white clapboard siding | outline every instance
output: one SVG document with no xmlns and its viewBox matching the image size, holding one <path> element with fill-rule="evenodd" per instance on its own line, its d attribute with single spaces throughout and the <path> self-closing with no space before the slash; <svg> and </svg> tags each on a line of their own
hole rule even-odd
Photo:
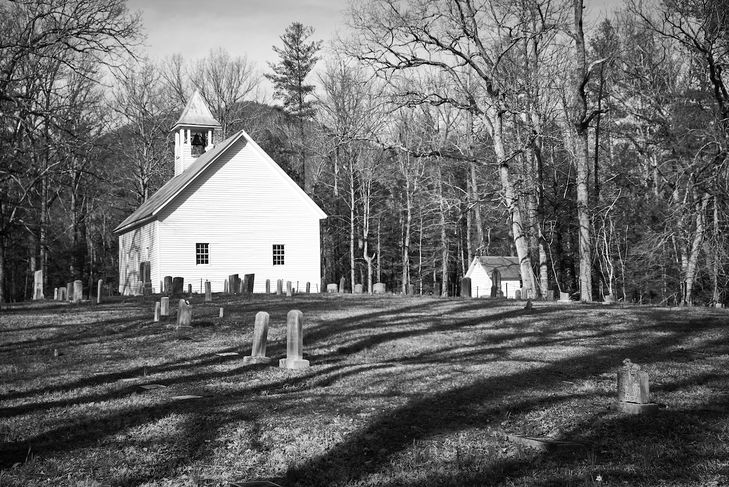
<svg viewBox="0 0 729 487">
<path fill-rule="evenodd" d="M 150 261 L 152 283 L 159 282 L 155 278 L 155 270 L 159 268 L 157 260 L 158 256 L 156 243 L 157 231 L 157 222 L 154 221 L 136 228 L 119 236 L 119 267 L 120 271 L 119 292 L 124 295 L 139 294 L 141 281 L 139 273 L 141 261 Z"/>
<path fill-rule="evenodd" d="M 465 276 L 471 278 L 471 297 L 490 297 L 491 293 L 492 281 L 489 274 L 483 266 L 477 263 L 474 259 Z M 514 299 L 516 290 L 520 288 L 520 280 L 510 280 L 501 278 L 501 289 L 505 297 Z"/>
<path fill-rule="evenodd" d="M 266 279 L 270 279 L 273 291 L 277 279 L 290 280 L 304 292 L 306 281 L 311 283 L 312 293 L 320 283 L 320 249 L 319 216 L 294 192 L 280 170 L 272 165 L 243 137 L 226 151 L 170 204 L 157 214 L 159 222 L 159 267 L 161 275 L 182 276 L 186 284 L 192 284 L 194 291 L 199 292 L 205 279 L 211 282 L 213 292 L 223 291 L 224 282 L 230 274 L 255 274 L 255 292 L 264 292 Z M 209 243 L 209 264 L 196 266 L 196 243 Z M 285 248 L 285 266 L 273 266 L 272 244 L 283 244 Z"/>
</svg>

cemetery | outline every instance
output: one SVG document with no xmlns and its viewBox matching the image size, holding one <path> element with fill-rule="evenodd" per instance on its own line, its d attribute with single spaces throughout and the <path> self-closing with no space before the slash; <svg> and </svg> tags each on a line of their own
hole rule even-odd
<svg viewBox="0 0 729 487">
<path fill-rule="evenodd" d="M 93 299 L 40 300 L 5 308 L 0 323 L 0 485 L 241 485 L 258 480 L 281 486 L 362 485 L 721 485 L 726 478 L 729 422 L 729 316 L 724 309 L 647 307 L 536 300 L 449 298 L 331 291 L 326 285 L 321 293 L 294 292 L 280 280 L 269 293 L 196 293 Z"/>
</svg>

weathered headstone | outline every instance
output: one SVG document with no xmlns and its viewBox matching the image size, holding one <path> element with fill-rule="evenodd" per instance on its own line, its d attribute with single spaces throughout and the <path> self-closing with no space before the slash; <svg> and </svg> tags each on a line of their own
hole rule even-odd
<svg viewBox="0 0 729 487">
<path fill-rule="evenodd" d="M 66 301 L 67 299 L 67 292 L 66 294 L 67 289 L 64 287 L 59 287 L 58 290 L 59 297 L 59 301 Z"/>
<path fill-rule="evenodd" d="M 221 307 L 219 309 L 219 318 L 223 318 L 224 316 L 224 309 L 225 308 Z"/>
<path fill-rule="evenodd" d="M 164 276 L 164 282 L 163 293 L 168 295 L 172 293 L 173 287 L 173 277 L 171 276 Z"/>
<path fill-rule="evenodd" d="M 154 317 L 154 322 L 158 322 L 160 321 L 161 311 L 161 304 L 158 300 L 155 304 Z"/>
<path fill-rule="evenodd" d="M 415 295 L 415 285 L 413 284 L 409 284 L 407 287 L 407 294 L 411 296 Z"/>
<path fill-rule="evenodd" d="M 362 294 L 363 292 L 363 285 L 359 283 L 354 285 L 354 294 Z"/>
<path fill-rule="evenodd" d="M 180 299 L 178 304 L 177 325 L 177 329 L 183 328 L 187 328 L 191 327 L 192 317 L 192 306 L 184 299 Z"/>
<path fill-rule="evenodd" d="M 465 277 L 461 279 L 461 294 L 460 292 L 461 297 L 470 298 L 471 296 L 471 279 L 467 277 Z"/>
<path fill-rule="evenodd" d="M 183 294 L 184 290 L 184 278 L 182 277 L 177 276 L 172 278 L 172 294 L 175 296 L 179 296 Z"/>
<path fill-rule="evenodd" d="M 501 289 L 501 276 L 500 272 L 496 267 L 492 271 L 491 276 L 492 288 L 491 286 L 490 297 L 494 298 L 498 297 L 499 292 Z"/>
<path fill-rule="evenodd" d="M 343 293 L 345 292 L 345 288 L 346 280 L 343 276 L 340 280 L 339 285 L 339 289 L 338 287 L 339 293 Z"/>
<path fill-rule="evenodd" d="M 309 367 L 309 361 L 303 358 L 303 313 L 298 310 L 291 310 L 287 316 L 287 357 L 279 361 L 279 368 L 296 369 L 301 369 Z"/>
<path fill-rule="evenodd" d="M 604 302 L 608 304 L 611 304 L 615 302 L 612 295 L 610 294 L 604 296 Z"/>
<path fill-rule="evenodd" d="M 54 288 L 54 301 L 58 301 L 59 299 L 59 288 Z"/>
<path fill-rule="evenodd" d="M 517 289 L 516 291 L 515 289 L 515 295 L 514 295 L 516 300 L 521 300 L 522 298 L 522 293 L 521 289 Z"/>
<path fill-rule="evenodd" d="M 283 291 L 283 281 L 282 279 L 278 279 L 277 282 L 276 294 L 278 295 L 282 295 Z"/>
<path fill-rule="evenodd" d="M 212 298 L 211 285 L 210 281 L 205 281 L 205 293 L 204 302 L 212 302 Z"/>
<path fill-rule="evenodd" d="M 551 289 L 547 289 L 545 296 L 545 300 L 550 301 L 554 301 L 555 299 L 555 290 L 550 288 Z"/>
<path fill-rule="evenodd" d="M 188 284 L 188 296 L 191 297 L 192 297 L 193 292 L 192 288 L 192 284 Z"/>
<path fill-rule="evenodd" d="M 34 287 L 33 300 L 38 300 L 45 299 L 44 293 L 43 282 L 43 270 L 38 270 L 34 272 Z"/>
<path fill-rule="evenodd" d="M 248 283 L 249 275 L 245 274 L 241 282 L 241 286 L 240 289 L 241 294 L 249 294 L 249 290 L 248 289 L 249 285 Z"/>
<path fill-rule="evenodd" d="M 247 285 L 246 289 L 245 290 L 248 294 L 252 294 L 254 291 L 255 273 L 250 273 L 252 274 L 245 274 L 244 278 L 245 278 Z"/>
<path fill-rule="evenodd" d="M 311 293 L 310 292 L 310 281 L 309 283 L 307 280 L 305 289 L 307 294 Z"/>
<path fill-rule="evenodd" d="M 161 307 L 161 316 L 167 317 L 169 314 L 170 307 L 169 306 L 169 297 L 161 297 L 160 301 Z"/>
<path fill-rule="evenodd" d="M 271 290 L 270 290 L 271 288 L 270 283 L 270 279 L 266 279 L 265 288 L 265 292 L 266 294 L 270 294 Z"/>
<path fill-rule="evenodd" d="M 327 293 L 337 293 L 338 291 L 338 285 L 335 283 L 330 283 L 328 284 L 327 285 Z"/>
<path fill-rule="evenodd" d="M 99 279 L 97 282 L 97 304 L 101 304 L 103 285 L 103 279 Z"/>
<path fill-rule="evenodd" d="M 244 358 L 244 362 L 251 363 L 270 363 L 271 359 L 266 356 L 267 336 L 270 316 L 269 318 L 269 313 L 261 311 L 256 314 L 255 320 L 253 341 L 251 355 Z"/>
<path fill-rule="evenodd" d="M 560 297 L 559 301 L 562 302 L 567 302 L 571 301 L 570 296 L 571 295 L 567 292 L 560 292 Z"/>
<path fill-rule="evenodd" d="M 80 280 L 75 280 L 73 284 L 73 302 L 75 303 L 79 303 L 82 301 L 83 297 L 83 282 Z"/>
<path fill-rule="evenodd" d="M 291 281 L 287 281 L 286 284 L 286 296 L 291 297 L 293 294 L 292 287 L 292 283 Z"/>
<path fill-rule="evenodd" d="M 229 293 L 229 286 L 227 278 L 225 281 L 224 279 L 224 293 L 227 294 Z"/>
<path fill-rule="evenodd" d="M 73 301 L 73 286 L 74 286 L 73 282 L 68 282 L 66 286 L 66 299 L 69 301 Z"/>
<path fill-rule="evenodd" d="M 532 299 L 527 299 L 526 306 L 525 304 L 524 310 L 528 311 L 532 311 L 533 309 Z"/>
<path fill-rule="evenodd" d="M 647 372 L 641 370 L 640 366 L 632 363 L 628 358 L 623 361 L 623 368 L 618 374 L 618 409 L 623 412 L 630 414 L 638 414 L 657 411 L 658 405 L 650 402 L 649 383 Z"/>
<path fill-rule="evenodd" d="M 239 290 L 239 286 L 240 287 L 238 283 L 239 275 L 237 274 L 232 274 L 228 276 L 228 292 L 231 294 L 235 294 L 240 291 Z"/>
<path fill-rule="evenodd" d="M 373 293 L 376 294 L 382 294 L 386 293 L 386 284 L 384 283 L 379 282 L 374 284 L 373 289 Z"/>
<path fill-rule="evenodd" d="M 442 292 L 442 287 L 441 282 L 436 281 L 433 285 L 433 295 L 437 297 L 441 296 Z"/>
</svg>

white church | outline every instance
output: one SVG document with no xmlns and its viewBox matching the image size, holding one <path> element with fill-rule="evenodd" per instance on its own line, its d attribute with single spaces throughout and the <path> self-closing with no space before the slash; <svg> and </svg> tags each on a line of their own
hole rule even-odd
<svg viewBox="0 0 729 487">
<path fill-rule="evenodd" d="M 173 129 L 175 138 L 175 170 L 172 178 L 113 231 L 119 238 L 119 293 L 126 295 L 140 293 L 142 288 L 141 264 L 148 266 L 153 292 L 161 292 L 164 276 L 183 277 L 185 289 L 191 284 L 195 293 L 204 290 L 204 281 L 210 281 L 213 292 L 221 292 L 229 274 L 255 274 L 254 292 L 264 292 L 266 279 L 271 279 L 273 289 L 277 280 L 291 281 L 302 289 L 310 281 L 312 293 L 321 283 L 320 254 L 320 221 L 327 215 L 243 130 L 220 142 L 214 141 L 215 129 L 220 127 L 199 93 L 195 91 Z"/>
</svg>

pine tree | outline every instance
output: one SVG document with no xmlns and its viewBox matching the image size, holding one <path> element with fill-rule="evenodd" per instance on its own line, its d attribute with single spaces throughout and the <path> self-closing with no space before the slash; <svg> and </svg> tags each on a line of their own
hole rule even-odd
<svg viewBox="0 0 729 487">
<path fill-rule="evenodd" d="M 265 75 L 274 85 L 274 97 L 282 100 L 284 109 L 296 119 L 300 138 L 299 151 L 301 167 L 300 180 L 305 187 L 305 168 L 306 156 L 304 148 L 304 122 L 313 115 L 313 103 L 307 98 L 314 92 L 314 85 L 305 83 L 305 79 L 319 59 L 317 53 L 321 46 L 321 41 L 308 41 L 315 30 L 311 27 L 294 21 L 280 38 L 283 44 L 283 49 L 273 45 L 273 50 L 277 53 L 280 59 L 278 63 L 268 63 L 274 73 Z"/>
</svg>

